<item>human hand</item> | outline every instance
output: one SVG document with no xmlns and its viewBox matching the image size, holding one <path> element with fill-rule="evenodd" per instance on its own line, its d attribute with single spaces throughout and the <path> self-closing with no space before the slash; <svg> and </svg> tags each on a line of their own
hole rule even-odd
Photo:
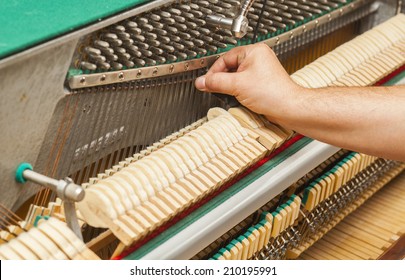
<svg viewBox="0 0 405 280">
<path fill-rule="evenodd" d="M 288 98 L 292 98 L 295 93 L 300 87 L 293 82 L 278 60 L 271 48 L 264 44 L 258 44 L 234 48 L 222 56 L 216 61 L 205 75 L 198 78 L 195 83 L 196 88 L 202 91 L 222 93 L 235 96 L 242 105 L 257 113 L 270 116 L 277 114 Z"/>
</svg>

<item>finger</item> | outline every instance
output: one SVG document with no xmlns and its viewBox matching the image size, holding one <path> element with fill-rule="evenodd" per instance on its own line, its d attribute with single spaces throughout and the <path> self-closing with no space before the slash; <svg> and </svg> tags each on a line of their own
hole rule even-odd
<svg viewBox="0 0 405 280">
<path fill-rule="evenodd" d="M 216 61 L 211 67 L 208 72 L 210 73 L 227 72 L 238 69 L 239 66 L 246 56 L 248 48 L 246 47 L 237 47 L 227 52 L 222 56 L 216 60 Z"/>
<path fill-rule="evenodd" d="M 231 95 L 235 95 L 236 93 L 237 86 L 235 82 L 237 79 L 238 73 L 230 73 L 220 72 L 218 73 L 209 73 L 196 79 L 195 86 L 196 84 L 196 88 L 202 91 L 212 92 L 223 93 Z"/>
</svg>

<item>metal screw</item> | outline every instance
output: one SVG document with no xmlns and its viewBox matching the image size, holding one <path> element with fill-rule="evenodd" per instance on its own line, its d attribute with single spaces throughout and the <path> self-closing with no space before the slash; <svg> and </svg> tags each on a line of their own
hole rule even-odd
<svg viewBox="0 0 405 280">
<path fill-rule="evenodd" d="M 120 72 L 118 76 L 119 80 L 124 80 L 124 73 L 122 72 Z"/>
</svg>

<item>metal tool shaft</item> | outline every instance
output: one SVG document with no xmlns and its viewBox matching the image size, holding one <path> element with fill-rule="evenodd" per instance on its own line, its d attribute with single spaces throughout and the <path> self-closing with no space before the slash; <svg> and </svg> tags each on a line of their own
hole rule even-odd
<svg viewBox="0 0 405 280">
<path fill-rule="evenodd" d="M 62 199 L 76 202 L 81 201 L 84 197 L 85 192 L 81 187 L 75 184 L 71 180 L 65 179 L 67 180 L 57 180 L 49 177 L 28 169 L 23 171 L 23 175 L 25 179 L 47 187 L 56 192 L 58 196 Z"/>
<path fill-rule="evenodd" d="M 233 35 L 237 38 L 241 38 L 245 36 L 248 30 L 248 22 L 247 15 L 250 8 L 255 1 L 256 0 L 246 0 L 241 3 L 241 7 L 238 14 L 235 18 L 227 18 L 222 16 L 214 15 L 208 15 L 206 18 L 207 23 L 216 27 L 226 29 L 231 31 Z"/>
<path fill-rule="evenodd" d="M 65 178 L 64 180 L 60 180 L 54 179 L 39 173 L 32 170 L 32 166 L 27 163 L 23 163 L 17 168 L 16 175 L 16 180 L 21 183 L 25 183 L 26 181 L 30 181 L 49 188 L 53 191 L 56 192 L 57 196 L 63 200 L 66 222 L 68 226 L 75 234 L 79 238 L 83 241 L 83 237 L 81 232 L 81 228 L 78 222 L 75 206 L 75 202 L 83 200 L 85 193 L 84 189 L 80 186 L 75 184 L 70 178 Z"/>
</svg>

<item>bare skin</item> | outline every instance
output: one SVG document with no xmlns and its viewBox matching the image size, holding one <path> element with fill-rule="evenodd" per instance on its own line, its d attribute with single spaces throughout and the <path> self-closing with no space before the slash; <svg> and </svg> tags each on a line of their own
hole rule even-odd
<svg viewBox="0 0 405 280">
<path fill-rule="evenodd" d="M 254 112 L 264 115 L 271 121 L 279 124 L 311 138 L 343 148 L 393 160 L 405 161 L 405 86 L 383 87 L 347 87 L 343 88 L 333 87 L 314 89 L 303 88 L 295 83 L 286 72 L 271 49 L 262 43 L 233 49 L 217 60 L 207 73 L 196 80 L 195 85 L 199 90 L 209 92 L 217 92 L 235 96 L 240 103 Z"/>
</svg>

